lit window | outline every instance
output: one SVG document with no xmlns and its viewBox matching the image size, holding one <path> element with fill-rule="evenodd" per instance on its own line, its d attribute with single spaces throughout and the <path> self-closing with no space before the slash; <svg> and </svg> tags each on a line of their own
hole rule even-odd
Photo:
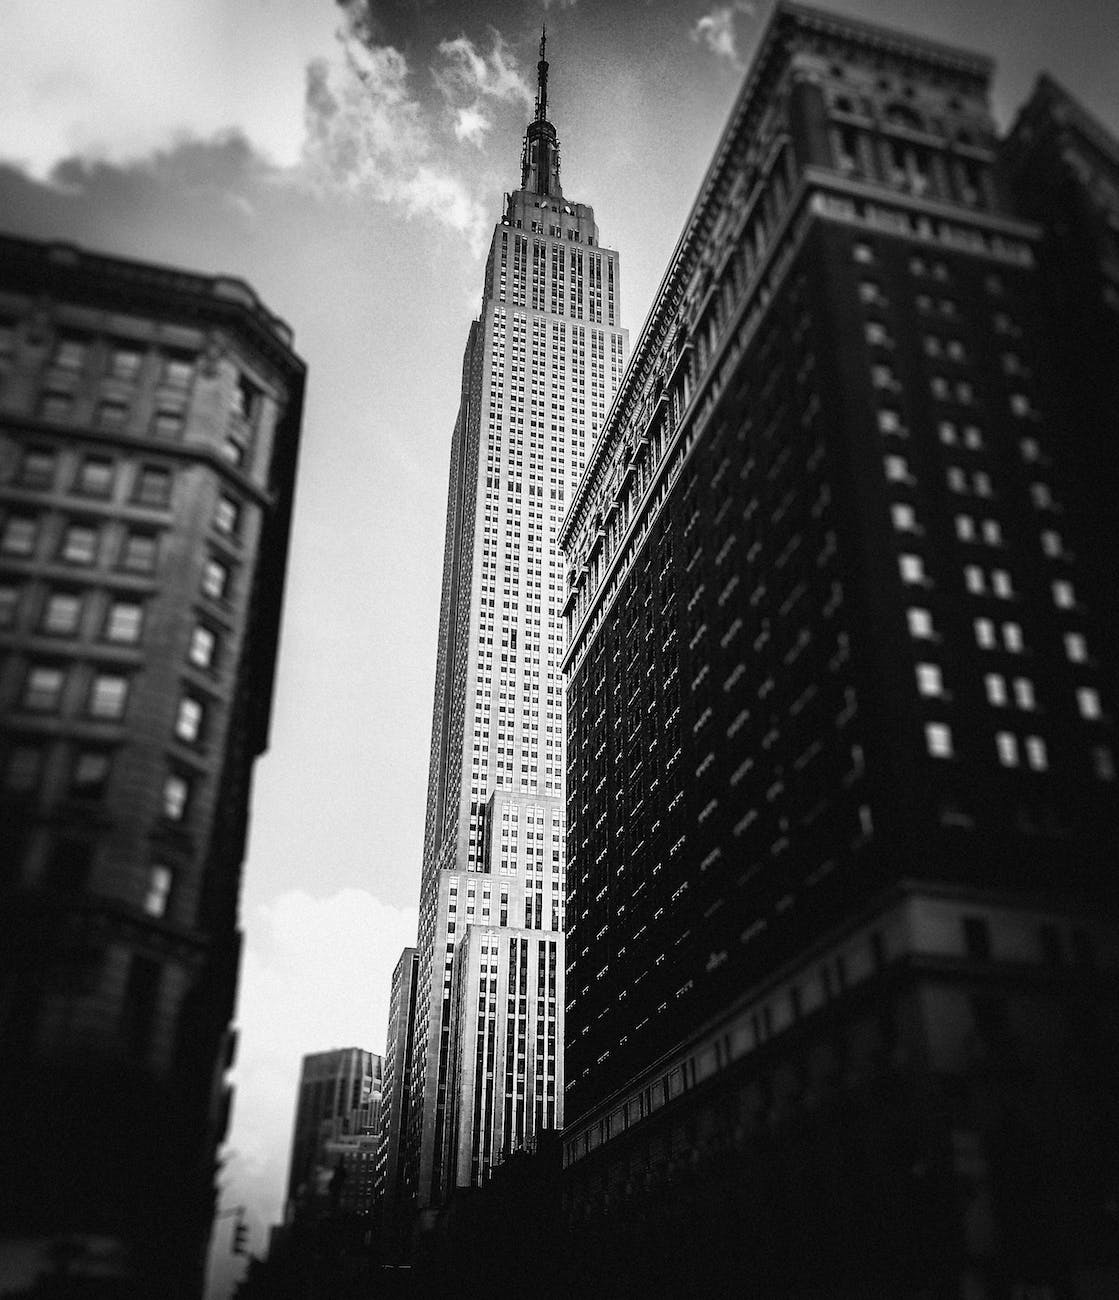
<svg viewBox="0 0 1119 1300">
<path fill-rule="evenodd" d="M 188 657 L 191 663 L 202 668 L 210 668 L 213 662 L 216 645 L 216 635 L 211 629 L 202 625 L 196 625 L 192 630 L 188 653 Z"/>
<path fill-rule="evenodd" d="M 1063 552 L 1063 544 L 1060 534 L 1052 530 L 1044 530 L 1040 536 L 1043 553 L 1049 558 L 1060 558 Z"/>
<path fill-rule="evenodd" d="M 126 347 L 115 347 L 112 352 L 110 362 L 110 373 L 113 377 L 124 380 L 134 380 L 139 373 L 142 362 L 142 355 L 137 349 Z"/>
<path fill-rule="evenodd" d="M 1000 674 L 989 673 L 985 675 L 984 681 L 988 703 L 997 707 L 1002 707 L 1006 705 L 1008 699 L 1005 680 Z"/>
<path fill-rule="evenodd" d="M 984 618 L 974 620 L 974 626 L 976 641 L 981 648 L 988 649 L 994 648 L 996 644 L 995 628 L 992 620 Z"/>
<path fill-rule="evenodd" d="M 877 422 L 880 433 L 898 433 L 902 427 L 898 411 L 891 408 L 882 408 L 877 413 Z"/>
<path fill-rule="evenodd" d="M 984 444 L 980 430 L 975 425 L 970 425 L 965 427 L 963 434 L 963 441 L 965 446 L 970 450 L 981 450 Z"/>
<path fill-rule="evenodd" d="M 927 581 L 921 557 L 910 554 L 904 554 L 898 557 L 899 570 L 902 580 L 907 584 L 923 584 Z"/>
<path fill-rule="evenodd" d="M 975 539 L 975 527 L 974 520 L 971 516 L 965 515 L 957 515 L 955 518 L 955 530 L 957 539 L 963 541 L 970 541 Z"/>
<path fill-rule="evenodd" d="M 128 601 L 114 601 L 110 606 L 105 628 L 105 636 L 107 640 L 119 643 L 133 644 L 139 641 L 141 633 L 143 614 L 143 607 L 139 603 Z"/>
<path fill-rule="evenodd" d="M 1072 632 L 1065 634 L 1064 641 L 1067 658 L 1072 662 L 1079 663 L 1086 662 L 1088 658 L 1086 640 L 1082 634 Z"/>
<path fill-rule="evenodd" d="M 1012 732 L 1000 731 L 995 735 L 996 749 L 1000 763 L 1006 767 L 1015 767 L 1019 765 L 1019 749 L 1017 737 Z"/>
<path fill-rule="evenodd" d="M 188 742 L 194 742 L 198 740 L 201 730 L 204 713 L 203 705 L 200 701 L 190 696 L 185 696 L 180 699 L 175 722 L 175 734 L 178 738 Z"/>
<path fill-rule="evenodd" d="M 1023 460 L 1028 463 L 1038 463 L 1041 459 L 1040 443 L 1034 438 L 1028 437 L 1020 440 L 1019 445 L 1020 453 Z"/>
<path fill-rule="evenodd" d="M 1030 415 L 1031 411 L 1031 404 L 1027 395 L 1020 393 L 1015 393 L 1010 396 L 1010 409 L 1015 416 L 1022 417 L 1026 417 Z"/>
<path fill-rule="evenodd" d="M 189 798 L 190 788 L 187 779 L 178 773 L 170 773 L 165 780 L 162 793 L 162 811 L 164 816 L 170 820 L 181 821 L 185 815 Z"/>
<path fill-rule="evenodd" d="M 898 531 L 907 532 L 919 532 L 914 508 L 910 505 L 898 503 L 891 505 L 891 516 L 894 528 Z"/>
<path fill-rule="evenodd" d="M 927 609 L 913 607 L 907 610 L 907 622 L 910 635 L 916 639 L 931 639 L 935 636 L 931 614 Z"/>
<path fill-rule="evenodd" d="M 162 382 L 170 387 L 183 388 L 188 387 L 193 377 L 194 369 L 193 359 L 187 356 L 168 356 L 164 362 L 162 374 Z"/>
<path fill-rule="evenodd" d="M 1001 546 L 1003 542 L 1001 527 L 998 521 L 987 519 L 982 522 L 982 529 L 983 539 L 986 544 L 993 546 Z"/>
<path fill-rule="evenodd" d="M 951 731 L 947 725 L 940 723 L 928 723 L 925 728 L 927 751 L 931 756 L 941 758 L 949 758 L 953 756 L 953 747 Z"/>
<path fill-rule="evenodd" d="M 38 520 L 32 516 L 11 515 L 5 520 L 3 533 L 0 537 L 0 552 L 10 556 L 29 556 L 33 554 L 38 532 Z"/>
<path fill-rule="evenodd" d="M 1030 485 L 1031 497 L 1035 506 L 1040 509 L 1053 508 L 1054 502 L 1051 490 L 1048 484 L 1041 482 L 1035 482 Z"/>
<path fill-rule="evenodd" d="M 949 421 L 941 421 L 938 425 L 938 436 L 941 442 L 945 445 L 955 445 L 958 440 L 958 434 L 956 425 Z"/>
<path fill-rule="evenodd" d="M 202 589 L 205 594 L 215 599 L 220 599 L 224 597 L 227 591 L 229 576 L 229 570 L 224 564 L 212 558 L 207 561 L 203 572 L 202 583 Z"/>
<path fill-rule="evenodd" d="M 919 694 L 926 696 L 943 696 L 943 686 L 941 668 L 937 665 L 926 663 L 918 663 L 916 667 L 916 675 Z"/>
<path fill-rule="evenodd" d="M 1016 623 L 1008 622 L 1003 625 L 1003 642 L 1006 649 L 1015 653 L 1023 652 L 1024 646 L 1021 626 Z"/>
<path fill-rule="evenodd" d="M 882 322 L 872 320 L 865 323 L 865 336 L 868 343 L 875 345 L 886 345 L 890 342 L 888 331 Z"/>
<path fill-rule="evenodd" d="M 898 482 L 906 482 L 908 478 L 908 466 L 905 458 L 894 455 L 885 456 L 884 462 L 886 477 L 889 481 Z"/>
<path fill-rule="evenodd" d="M 983 570 L 979 566 L 969 565 L 964 568 L 965 587 L 970 594 L 985 594 L 985 582 Z"/>
<path fill-rule="evenodd" d="M 959 493 L 964 493 L 968 491 L 966 477 L 963 470 L 959 467 L 955 466 L 949 466 L 946 472 L 946 477 L 949 488 L 953 491 Z"/>
<path fill-rule="evenodd" d="M 1011 577 L 1006 570 L 997 569 L 992 572 L 992 584 L 995 595 L 1003 599 L 1013 598 L 1014 594 Z"/>
<path fill-rule="evenodd" d="M 1098 691 L 1093 688 L 1082 687 L 1077 689 L 1076 696 L 1079 710 L 1082 717 L 1089 720 L 1099 719 L 1102 715 L 1100 699 Z"/>
<path fill-rule="evenodd" d="M 78 631 L 82 605 L 81 597 L 71 593 L 52 593 L 48 599 L 43 613 L 42 630 L 48 633 L 58 635 L 72 635 Z"/>
<path fill-rule="evenodd" d="M 143 909 L 149 916 L 162 917 L 167 912 L 173 881 L 173 873 L 167 865 L 155 864 L 149 867 Z"/>
<path fill-rule="evenodd" d="M 1098 779 L 1110 781 L 1115 779 L 1115 766 L 1114 759 L 1111 749 L 1105 746 L 1095 746 L 1092 751 L 1094 771 Z"/>
<path fill-rule="evenodd" d="M 81 465 L 76 486 L 78 491 L 86 495 L 106 497 L 111 493 L 113 481 L 113 462 L 107 458 L 97 457 L 87 457 Z"/>
<path fill-rule="evenodd" d="M 238 503 L 226 496 L 220 496 L 215 511 L 214 525 L 217 530 L 226 534 L 235 534 L 238 530 L 240 519 L 240 507 Z"/>
<path fill-rule="evenodd" d="M 892 369 L 888 365 L 876 364 L 871 367 L 871 378 L 873 386 L 880 389 L 891 389 L 894 385 L 894 377 Z"/>
<path fill-rule="evenodd" d="M 1026 736 L 1025 741 L 1025 747 L 1028 765 L 1035 771 L 1045 771 L 1049 768 L 1047 749 L 1044 739 L 1038 736 Z"/>
<path fill-rule="evenodd" d="M 1052 592 L 1054 604 L 1059 608 L 1070 609 L 1075 607 L 1075 593 L 1072 583 L 1067 580 L 1062 579 L 1052 582 Z"/>
<path fill-rule="evenodd" d="M 63 669 L 51 666 L 39 665 L 31 667 L 25 680 L 21 702 L 24 708 L 37 712 L 52 712 L 58 709 L 60 704 L 64 680 Z"/>
<path fill-rule="evenodd" d="M 1018 708 L 1030 712 L 1036 708 L 1036 701 L 1034 687 L 1031 680 L 1023 677 L 1016 677 L 1013 682 L 1015 700 Z"/>
<path fill-rule="evenodd" d="M 53 360 L 54 364 L 60 368 L 68 370 L 80 370 L 84 364 L 86 353 L 86 344 L 84 340 L 72 338 L 66 338 L 59 341 Z"/>
<path fill-rule="evenodd" d="M 157 558 L 157 539 L 155 535 L 143 533 L 132 533 L 126 537 L 121 556 L 121 567 L 132 572 L 149 573 L 155 570 Z"/>
<path fill-rule="evenodd" d="M 94 676 L 89 699 L 89 712 L 91 716 L 106 719 L 120 719 L 124 714 L 128 692 L 128 678 L 115 674 L 99 673 Z"/>
</svg>

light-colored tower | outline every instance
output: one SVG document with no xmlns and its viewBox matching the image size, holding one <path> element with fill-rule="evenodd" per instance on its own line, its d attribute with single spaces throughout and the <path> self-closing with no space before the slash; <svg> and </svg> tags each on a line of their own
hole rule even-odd
<svg viewBox="0 0 1119 1300">
<path fill-rule="evenodd" d="M 542 37 L 536 113 L 525 134 L 520 189 L 511 194 L 491 240 L 480 318 L 472 323 L 465 353 L 461 401 L 453 439 L 420 912 L 418 993 L 411 1081 L 407 1185 L 419 1208 L 437 1203 L 449 1188 L 480 1182 L 500 1155 L 531 1142 L 537 1130 L 561 1126 L 563 1086 L 564 708 L 561 672 L 563 578 L 556 532 L 622 375 L 629 341 L 619 325 L 618 253 L 600 247 L 592 209 L 562 196 L 556 130 L 547 117 L 547 65 Z"/>
</svg>

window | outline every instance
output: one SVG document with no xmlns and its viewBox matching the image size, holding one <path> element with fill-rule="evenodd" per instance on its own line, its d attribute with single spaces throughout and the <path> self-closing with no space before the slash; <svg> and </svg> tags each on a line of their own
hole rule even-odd
<svg viewBox="0 0 1119 1300">
<path fill-rule="evenodd" d="M 226 596 L 229 580 L 229 571 L 227 566 L 212 558 L 207 560 L 203 573 L 202 582 L 202 589 L 205 594 L 215 599 L 221 599 Z"/>
<path fill-rule="evenodd" d="M 163 864 L 154 864 L 149 867 L 143 908 L 146 913 L 154 917 L 162 917 L 166 914 L 173 882 L 173 873 L 170 867 Z"/>
<path fill-rule="evenodd" d="M 975 527 L 974 520 L 971 516 L 965 515 L 957 515 L 955 518 L 955 530 L 957 539 L 963 541 L 972 541 L 975 537 Z"/>
<path fill-rule="evenodd" d="M 891 408 L 882 408 L 877 413 L 877 422 L 879 431 L 883 433 L 901 433 L 902 427 L 899 412 Z"/>
<path fill-rule="evenodd" d="M 58 342 L 53 359 L 53 364 L 62 369 L 73 371 L 80 370 L 84 365 L 87 349 L 87 343 L 85 339 L 73 337 L 64 337 Z"/>
<path fill-rule="evenodd" d="M 1024 644 L 1021 627 L 1017 623 L 1009 622 L 1003 624 L 1003 642 L 1006 649 L 1014 653 L 1021 653 L 1024 649 Z"/>
<path fill-rule="evenodd" d="M 1007 704 L 1008 698 L 1005 679 L 1001 674 L 988 673 L 984 678 L 987 699 L 990 704 L 997 707 L 1001 707 Z"/>
<path fill-rule="evenodd" d="M 110 359 L 109 372 L 112 377 L 122 380 L 129 381 L 135 380 L 139 374 L 142 363 L 142 353 L 136 348 L 124 345 L 118 345 L 113 348 Z"/>
<path fill-rule="evenodd" d="M 884 458 L 885 474 L 888 481 L 897 482 L 907 482 L 909 477 L 907 462 L 903 456 L 889 455 Z"/>
<path fill-rule="evenodd" d="M 899 570 L 902 580 L 907 584 L 923 584 L 927 582 L 922 560 L 918 555 L 904 554 L 898 557 Z"/>
<path fill-rule="evenodd" d="M 128 417 L 128 409 L 125 404 L 113 401 L 104 401 L 98 404 L 97 415 L 97 423 L 99 428 L 109 430 L 120 430 L 126 426 Z"/>
<path fill-rule="evenodd" d="M 53 486 L 58 458 L 53 450 L 46 448 L 30 448 L 25 451 L 21 461 L 17 480 L 20 486 L 39 489 L 49 489 Z"/>
<path fill-rule="evenodd" d="M 49 595 L 43 613 L 41 627 L 44 632 L 55 635 L 73 635 L 78 631 L 82 606 L 82 599 L 78 594 L 63 592 L 55 592 Z"/>
<path fill-rule="evenodd" d="M 1077 703 L 1081 717 L 1090 720 L 1097 720 L 1103 715 L 1098 691 L 1093 688 L 1082 687 L 1077 689 L 1076 693 Z"/>
<path fill-rule="evenodd" d="M 941 669 L 938 665 L 926 663 L 918 663 L 916 667 L 916 675 L 919 693 L 926 696 L 941 696 L 943 692 L 943 685 Z"/>
<path fill-rule="evenodd" d="M 910 635 L 916 639 L 931 639 L 935 636 L 931 614 L 928 610 L 920 608 L 908 608 L 907 613 L 907 622 Z"/>
<path fill-rule="evenodd" d="M 995 595 L 1002 599 L 1011 599 L 1014 595 L 1012 581 L 1008 571 L 997 569 L 992 572 L 992 585 Z"/>
<path fill-rule="evenodd" d="M 255 418 L 257 403 L 260 396 L 260 391 L 245 375 L 239 375 L 234 389 L 233 400 L 233 412 L 247 421 L 251 421 Z"/>
<path fill-rule="evenodd" d="M 95 526 L 84 524 L 69 524 L 64 530 L 60 554 L 61 559 L 72 564 L 92 565 L 96 559 L 98 535 Z"/>
<path fill-rule="evenodd" d="M 124 715 L 128 693 L 128 679 L 120 674 L 98 673 L 94 676 L 89 699 L 89 712 L 91 716 L 103 719 L 119 719 Z"/>
<path fill-rule="evenodd" d="M 108 497 L 112 491 L 114 466 L 111 459 L 100 457 L 86 457 L 81 464 L 75 489 L 86 496 Z"/>
<path fill-rule="evenodd" d="M 38 530 L 38 520 L 35 516 L 9 515 L 5 521 L 0 542 L 0 552 L 9 556 L 30 556 L 34 553 Z"/>
<path fill-rule="evenodd" d="M 89 799 L 98 797 L 103 793 L 108 780 L 110 769 L 110 756 L 108 751 L 101 749 L 80 749 L 73 759 L 70 778 L 70 793 L 73 798 Z"/>
<path fill-rule="evenodd" d="M 940 723 L 928 723 L 925 728 L 927 751 L 931 756 L 941 758 L 951 758 L 953 754 L 953 747 L 951 731 L 947 725 Z"/>
<path fill-rule="evenodd" d="M 1116 772 L 1113 753 L 1108 746 L 1095 746 L 1092 751 L 1094 774 L 1099 780 L 1111 781 L 1115 779 Z"/>
<path fill-rule="evenodd" d="M 158 544 L 157 535 L 146 533 L 130 533 L 125 540 L 121 558 L 121 567 L 131 572 L 142 573 L 151 573 L 156 569 Z"/>
<path fill-rule="evenodd" d="M 1000 763 L 1007 767 L 1015 767 L 1019 765 L 1019 749 L 1017 737 L 1011 732 L 1001 731 L 995 735 L 996 749 Z"/>
<path fill-rule="evenodd" d="M 1033 683 L 1030 679 L 1023 677 L 1016 677 L 1013 682 L 1014 694 L 1017 707 L 1025 711 L 1033 711 L 1036 707 L 1036 697 Z"/>
<path fill-rule="evenodd" d="M 164 384 L 170 387 L 181 388 L 187 388 L 193 379 L 194 369 L 194 362 L 191 356 L 184 354 L 169 354 L 164 360 L 161 379 Z"/>
<path fill-rule="evenodd" d="M 183 427 L 183 418 L 180 413 L 169 411 L 157 411 L 153 417 L 152 432 L 154 436 L 167 439 L 176 439 L 181 435 Z"/>
<path fill-rule="evenodd" d="M 171 773 L 165 779 L 162 792 L 162 814 L 170 820 L 181 821 L 186 814 L 190 792 L 190 786 L 187 778 L 177 773 Z"/>
<path fill-rule="evenodd" d="M 891 507 L 891 517 L 895 530 L 902 532 L 919 532 L 914 508 L 906 504 L 895 503 Z"/>
<path fill-rule="evenodd" d="M 37 712 L 55 712 L 60 705 L 64 681 L 64 671 L 59 667 L 44 665 L 36 665 L 31 667 L 25 680 L 21 702 L 24 708 Z"/>
<path fill-rule="evenodd" d="M 967 591 L 972 594 L 980 595 L 985 593 L 985 578 L 983 570 L 977 565 L 967 565 L 964 569 L 965 586 Z"/>
<path fill-rule="evenodd" d="M 151 506 L 166 506 L 170 501 L 172 478 L 170 471 L 161 467 L 146 465 L 140 467 L 134 490 L 134 499 L 141 504 Z"/>
<path fill-rule="evenodd" d="M 135 602 L 118 600 L 111 603 L 106 621 L 104 635 L 108 641 L 126 644 L 135 644 L 140 640 L 143 617 L 143 606 Z"/>
<path fill-rule="evenodd" d="M 203 625 L 196 625 L 192 630 L 188 651 L 188 658 L 191 663 L 200 668 L 210 668 L 213 664 L 216 645 L 216 635 L 211 629 Z"/>
<path fill-rule="evenodd" d="M 235 466 L 242 467 L 246 458 L 246 448 L 236 440 L 230 437 L 226 437 L 222 445 L 222 454 L 226 460 Z"/>
<path fill-rule="evenodd" d="M 219 497 L 215 512 L 214 525 L 217 530 L 225 534 L 234 535 L 239 531 L 241 509 L 239 503 L 223 495 Z"/>
<path fill-rule="evenodd" d="M 1065 633 L 1064 640 L 1066 655 L 1070 662 L 1081 663 L 1086 662 L 1088 657 L 1085 637 L 1079 633 Z"/>
<path fill-rule="evenodd" d="M 1055 606 L 1064 609 L 1071 609 L 1075 607 L 1076 602 L 1074 589 L 1071 582 L 1062 579 L 1052 582 L 1052 595 Z"/>
<path fill-rule="evenodd" d="M 1025 741 L 1025 747 L 1028 764 L 1034 771 L 1043 771 L 1048 770 L 1048 762 L 1047 747 L 1044 739 L 1038 736 L 1026 736 Z"/>
<path fill-rule="evenodd" d="M 175 722 L 175 734 L 179 739 L 192 743 L 198 740 L 201 732 L 204 715 L 204 707 L 200 700 L 190 696 L 184 696 L 180 699 Z"/>
<path fill-rule="evenodd" d="M 996 645 L 995 629 L 992 620 L 984 618 L 974 620 L 974 628 L 977 645 L 985 649 L 993 649 Z"/>
<path fill-rule="evenodd" d="M 14 626 L 16 622 L 20 597 L 20 588 L 4 582 L 0 587 L 0 628 L 8 628 Z"/>
<path fill-rule="evenodd" d="M 63 422 L 69 420 L 72 409 L 72 399 L 69 394 L 47 392 L 42 398 L 40 404 L 40 415 L 45 420 L 53 422 Z"/>
</svg>

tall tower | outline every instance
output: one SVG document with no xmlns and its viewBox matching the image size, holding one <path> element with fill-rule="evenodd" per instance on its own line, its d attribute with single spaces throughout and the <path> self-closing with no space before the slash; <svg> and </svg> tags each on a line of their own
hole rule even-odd
<svg viewBox="0 0 1119 1300">
<path fill-rule="evenodd" d="M 628 341 L 619 324 L 618 253 L 600 247 L 592 209 L 562 194 L 556 131 L 547 116 L 547 70 L 542 36 L 537 106 L 523 146 L 521 187 L 508 196 L 487 257 L 481 315 L 471 325 L 464 358 L 460 408 L 453 435 L 420 910 L 418 987 L 405 1189 L 420 1208 L 436 1203 L 448 1188 L 479 1182 L 495 1159 L 562 1122 L 564 704 L 560 671 L 562 580 L 556 532 L 622 374 Z"/>
</svg>

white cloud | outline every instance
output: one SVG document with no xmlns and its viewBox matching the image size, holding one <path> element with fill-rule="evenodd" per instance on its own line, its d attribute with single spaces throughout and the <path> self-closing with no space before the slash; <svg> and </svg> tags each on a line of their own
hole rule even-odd
<svg viewBox="0 0 1119 1300">
<path fill-rule="evenodd" d="M 243 1028 L 233 1080 L 235 1087 L 233 1123 L 225 1148 L 221 1203 L 247 1205 L 252 1248 L 259 1253 L 265 1244 L 267 1225 L 281 1219 L 300 1061 L 305 1053 L 352 1045 L 383 1053 L 392 970 L 404 946 L 416 943 L 417 911 L 390 907 L 365 890 L 349 888 L 319 899 L 301 890 L 287 892 L 255 910 L 248 919 L 236 1023 Z M 227 1261 L 228 1243 L 220 1235 L 214 1252 L 215 1271 Z"/>
<path fill-rule="evenodd" d="M 484 111 L 476 106 L 457 109 L 453 129 L 456 139 L 464 140 L 481 147 L 486 133 L 490 130 L 492 123 Z"/>
<path fill-rule="evenodd" d="M 443 65 L 433 70 L 436 82 L 449 103 L 486 98 L 522 104 L 530 109 L 534 103 L 533 92 L 519 70 L 515 57 L 498 31 L 491 29 L 492 47 L 488 54 L 479 50 L 467 36 L 441 42 L 437 49 L 443 60 Z"/>
<path fill-rule="evenodd" d="M 734 0 L 731 4 L 717 6 L 709 13 L 698 20 L 692 30 L 692 39 L 705 44 L 718 57 L 724 58 L 737 68 L 743 68 L 737 46 L 736 15 L 755 15 L 755 5 L 749 0 Z"/>
</svg>

